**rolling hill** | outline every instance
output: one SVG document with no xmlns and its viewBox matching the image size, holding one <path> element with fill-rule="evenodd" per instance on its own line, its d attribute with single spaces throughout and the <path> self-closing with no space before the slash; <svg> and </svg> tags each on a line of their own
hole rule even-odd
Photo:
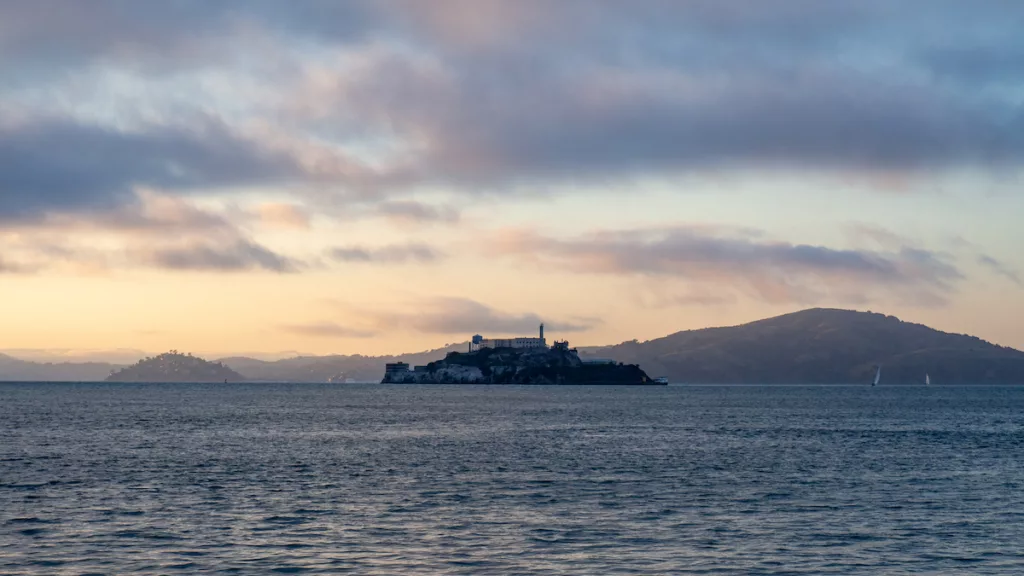
<svg viewBox="0 0 1024 576">
<path fill-rule="evenodd" d="M 466 342 L 428 351 L 400 355 L 378 356 L 350 355 L 304 356 L 274 361 L 266 361 L 243 357 L 232 357 L 219 359 L 222 363 L 245 375 L 249 380 L 279 382 L 344 382 L 347 378 L 360 382 L 379 382 L 384 373 L 384 367 L 386 363 L 402 361 L 417 365 L 423 365 L 442 358 L 450 351 L 464 351 L 468 348 Z"/>
<path fill-rule="evenodd" d="M 58 363 L 25 361 L 5 354 L 0 354 L 0 381 L 101 381 L 121 366 L 113 364 L 98 362 L 64 362 Z"/>
<path fill-rule="evenodd" d="M 927 372 L 935 384 L 1024 383 L 1024 352 L 992 344 L 972 336 L 947 333 L 878 313 L 819 308 L 806 310 L 736 326 L 685 331 L 645 342 L 627 342 L 617 345 L 582 349 L 581 356 L 605 357 L 628 363 L 637 363 L 652 375 L 665 375 L 673 382 L 712 383 L 868 383 L 873 377 L 876 365 L 882 365 L 882 384 L 922 383 Z"/>
</svg>

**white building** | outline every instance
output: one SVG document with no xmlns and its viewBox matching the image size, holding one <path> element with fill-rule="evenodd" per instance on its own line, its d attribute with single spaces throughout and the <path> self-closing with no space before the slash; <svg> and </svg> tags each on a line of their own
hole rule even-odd
<svg viewBox="0 0 1024 576">
<path fill-rule="evenodd" d="M 475 350 L 490 348 L 547 348 L 546 341 L 544 337 L 544 325 L 540 324 L 539 337 L 519 337 L 503 339 L 490 339 L 477 335 L 473 336 L 471 343 L 471 348 Z"/>
</svg>

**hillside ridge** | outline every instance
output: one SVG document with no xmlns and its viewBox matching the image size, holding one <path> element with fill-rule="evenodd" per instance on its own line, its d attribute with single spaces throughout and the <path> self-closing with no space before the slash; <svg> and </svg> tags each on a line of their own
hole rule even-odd
<svg viewBox="0 0 1024 576">
<path fill-rule="evenodd" d="M 667 375 L 672 381 L 710 383 L 856 383 L 869 381 L 878 365 L 882 365 L 884 382 L 905 384 L 923 382 L 926 373 L 936 383 L 1024 383 L 1024 352 L 990 343 L 974 336 L 944 332 L 886 314 L 839 309 L 814 308 L 739 325 L 682 331 L 644 342 L 630 341 L 615 345 L 580 349 L 584 355 L 609 357 L 620 361 L 641 363 L 649 373 Z"/>
</svg>

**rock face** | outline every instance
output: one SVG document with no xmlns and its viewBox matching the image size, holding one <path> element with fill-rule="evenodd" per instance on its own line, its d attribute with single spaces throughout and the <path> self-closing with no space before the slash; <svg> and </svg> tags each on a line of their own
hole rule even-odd
<svg viewBox="0 0 1024 576">
<path fill-rule="evenodd" d="M 469 352 L 449 352 L 444 359 L 410 369 L 404 364 L 391 364 L 381 383 L 440 384 L 525 384 L 580 385 L 608 384 L 625 385 L 650 385 L 655 383 L 636 365 L 608 364 L 592 364 L 582 361 L 575 351 L 562 344 L 549 349 L 536 348 L 532 349 L 500 348 Z"/>
<path fill-rule="evenodd" d="M 210 362 L 194 356 L 172 351 L 152 358 L 146 358 L 133 365 L 113 373 L 106 380 L 112 382 L 159 382 L 163 383 L 182 382 L 239 382 L 245 380 L 243 376 L 220 363 Z"/>
</svg>

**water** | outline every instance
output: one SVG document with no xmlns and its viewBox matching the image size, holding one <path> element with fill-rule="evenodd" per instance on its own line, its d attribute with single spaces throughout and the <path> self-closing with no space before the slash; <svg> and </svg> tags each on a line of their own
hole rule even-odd
<svg viewBox="0 0 1024 576">
<path fill-rule="evenodd" d="M 1019 574 L 1024 572 L 1024 388 L 868 387 L 439 387 L 300 385 L 208 385 L 0 384 L 0 574 L 257 573 L 452 574 Z"/>
</svg>

